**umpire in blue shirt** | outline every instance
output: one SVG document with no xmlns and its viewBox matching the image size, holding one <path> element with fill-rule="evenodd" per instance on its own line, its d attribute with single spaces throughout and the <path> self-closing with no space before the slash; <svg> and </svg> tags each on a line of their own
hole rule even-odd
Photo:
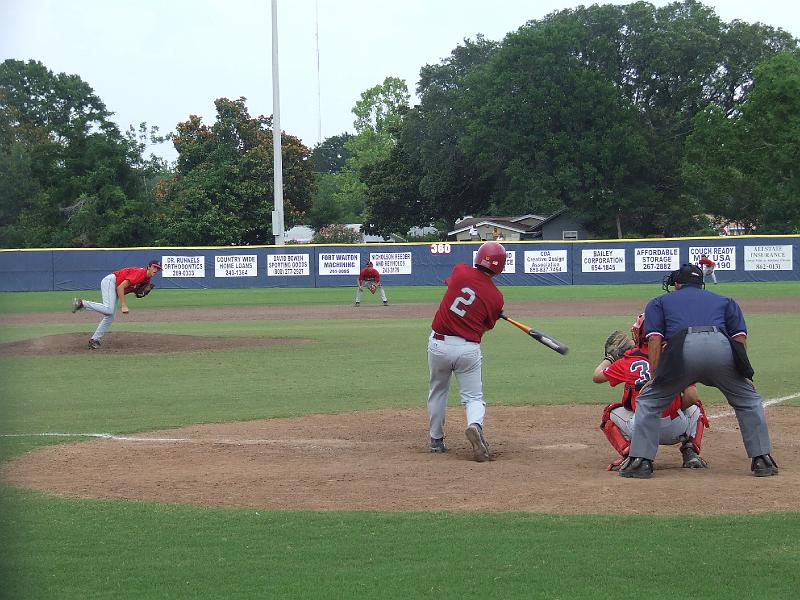
<svg viewBox="0 0 800 600">
<path fill-rule="evenodd" d="M 702 270 L 695 265 L 686 264 L 666 276 L 662 285 L 666 292 L 673 285 L 676 291 L 655 298 L 646 305 L 644 327 L 647 335 L 651 378 L 637 399 L 635 422 L 628 458 L 621 465 L 619 472 L 622 477 L 651 478 L 659 440 L 659 417 L 674 397 L 689 385 L 696 382 L 719 389 L 735 411 L 747 455 L 751 458 L 751 470 L 755 476 L 778 475 L 778 468 L 771 456 L 772 447 L 761 397 L 752 383 L 753 371 L 746 354 L 747 330 L 741 309 L 733 299 L 720 296 L 704 289 Z"/>
</svg>

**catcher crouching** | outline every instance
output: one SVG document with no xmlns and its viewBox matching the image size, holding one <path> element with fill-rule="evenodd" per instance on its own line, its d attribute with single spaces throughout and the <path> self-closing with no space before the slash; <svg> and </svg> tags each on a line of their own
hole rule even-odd
<svg viewBox="0 0 800 600">
<path fill-rule="evenodd" d="M 608 465 L 608 470 L 616 471 L 628 455 L 635 422 L 636 399 L 641 389 L 650 379 L 651 375 L 644 329 L 644 315 L 640 314 L 631 328 L 632 339 L 622 331 L 614 331 L 608 337 L 604 346 L 604 357 L 593 373 L 593 382 L 598 383 L 607 382 L 613 387 L 624 383 L 624 389 L 621 401 L 607 405 L 603 412 L 600 427 L 615 450 L 621 456 Z M 684 468 L 706 468 L 707 464 L 700 456 L 703 429 L 710 426 L 697 393 L 696 385 L 692 384 L 677 395 L 660 417 L 659 445 L 680 445 Z"/>
</svg>

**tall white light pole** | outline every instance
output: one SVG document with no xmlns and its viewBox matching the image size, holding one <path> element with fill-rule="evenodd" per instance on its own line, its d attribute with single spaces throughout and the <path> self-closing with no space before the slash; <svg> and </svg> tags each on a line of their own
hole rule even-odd
<svg viewBox="0 0 800 600">
<path fill-rule="evenodd" d="M 281 138 L 279 78 L 278 57 L 277 0 L 272 0 L 271 4 L 272 12 L 272 78 L 273 100 L 273 151 L 274 157 L 273 161 L 274 207 L 272 214 L 272 226 L 275 239 L 275 245 L 284 245 L 284 220 L 283 197 L 282 162 Z"/>
</svg>

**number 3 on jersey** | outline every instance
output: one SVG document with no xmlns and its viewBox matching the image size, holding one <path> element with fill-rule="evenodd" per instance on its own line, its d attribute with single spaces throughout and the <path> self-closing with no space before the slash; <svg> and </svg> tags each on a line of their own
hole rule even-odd
<svg viewBox="0 0 800 600">
<path fill-rule="evenodd" d="M 469 287 L 463 287 L 460 291 L 465 295 L 456 297 L 448 309 L 461 317 L 466 316 L 466 310 L 460 306 L 465 306 L 465 307 L 474 303 L 477 294 Z"/>
</svg>

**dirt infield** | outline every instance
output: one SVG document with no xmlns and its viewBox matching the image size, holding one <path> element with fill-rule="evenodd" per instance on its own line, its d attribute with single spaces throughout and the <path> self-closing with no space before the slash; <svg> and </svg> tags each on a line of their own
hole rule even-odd
<svg viewBox="0 0 800 600">
<path fill-rule="evenodd" d="M 778 477 L 752 478 L 735 418 L 725 406 L 711 409 L 712 427 L 705 435 L 703 454 L 710 464 L 709 470 L 683 470 L 677 447 L 660 448 L 654 477 L 649 481 L 626 480 L 604 468 L 616 456 L 599 429 L 600 406 L 488 407 L 486 429 L 495 460 L 483 464 L 474 462 L 463 434 L 464 418 L 461 407 L 448 409 L 448 443 L 452 450 L 445 455 L 427 452 L 427 419 L 423 402 L 419 409 L 389 410 L 193 426 L 126 437 L 99 437 L 80 442 L 44 447 L 0 466 L 0 477 L 11 484 L 68 496 L 159 501 L 209 506 L 230 506 L 275 509 L 428 511 L 516 511 L 552 513 L 719 514 L 800 510 L 798 497 L 800 449 L 800 410 L 772 405 L 766 410 L 781 472 Z M 428 317 L 434 311 L 432 305 L 369 305 L 361 307 L 291 307 L 182 312 L 183 319 L 318 318 L 393 318 Z M 124 353 L 147 347 L 146 352 L 180 352 L 252 345 L 285 344 L 290 340 L 263 338 L 219 338 L 111 332 L 101 351 Z M 559 304 L 508 303 L 507 312 L 522 316 L 569 314 L 631 314 L 642 307 L 632 302 L 568 302 Z M 0 346 L 0 353 L 54 354 L 84 346 L 89 335 L 65 334 Z M 763 302 L 741 302 L 746 312 L 797 312 L 797 303 Z M 166 320 L 166 314 L 154 319 L 156 311 L 140 311 L 136 320 Z M 36 315 L 35 322 L 61 322 L 65 315 Z"/>
</svg>

